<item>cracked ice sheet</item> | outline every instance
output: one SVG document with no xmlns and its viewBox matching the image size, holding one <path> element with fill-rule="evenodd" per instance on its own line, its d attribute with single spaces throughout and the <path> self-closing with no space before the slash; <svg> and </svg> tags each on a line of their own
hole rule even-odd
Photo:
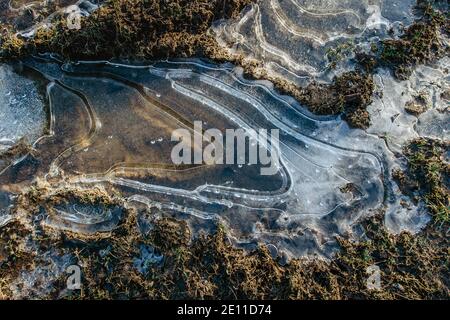
<svg viewBox="0 0 450 320">
<path fill-rule="evenodd" d="M 72 187 L 113 186 L 128 200 L 128 205 L 140 204 L 158 208 L 161 214 L 172 214 L 187 221 L 194 232 L 211 228 L 214 219 L 226 224 L 234 243 L 246 246 L 261 242 L 274 246 L 289 257 L 316 256 L 328 257 L 336 250 L 335 236 L 350 233 L 360 219 L 386 208 L 388 216 L 400 216 L 398 205 L 400 198 L 389 174 L 397 160 L 386 147 L 384 140 L 361 130 L 352 130 L 338 117 L 321 117 L 313 115 L 289 97 L 277 95 L 270 83 L 263 81 L 250 81 L 243 78 L 241 69 L 225 65 L 212 65 L 196 60 L 159 63 L 141 66 L 97 62 L 60 65 L 56 60 L 29 60 L 24 63 L 52 81 L 58 80 L 59 84 L 53 83 L 48 90 L 54 124 L 54 136 L 42 140 L 35 146 L 42 161 L 24 162 L 0 177 L 2 184 L 14 183 L 15 170 L 23 170 L 28 166 L 41 166 L 33 172 L 44 178 L 51 177 L 53 183 L 63 176 L 62 187 L 68 181 Z M 175 169 L 170 159 L 171 148 L 177 143 L 169 141 L 172 130 L 182 127 L 192 128 L 191 123 L 202 119 L 205 128 L 259 128 L 280 130 L 280 146 L 279 155 L 282 165 L 276 176 L 260 176 L 258 168 L 251 166 L 208 166 L 186 170 Z M 67 212 L 63 227 L 77 231 L 77 224 L 95 232 L 95 227 L 88 219 L 78 220 L 78 216 Z M 414 218 L 417 210 L 404 212 L 410 218 L 407 222 L 419 228 L 422 221 Z"/>
<path fill-rule="evenodd" d="M 25 138 L 28 143 L 34 143 L 38 138 L 42 136 L 46 125 L 46 109 L 44 100 L 35 81 L 20 75 L 13 71 L 12 67 L 0 64 L 0 152 L 8 148 L 18 142 L 21 138 Z"/>
<path fill-rule="evenodd" d="M 386 139 L 389 147 L 394 153 L 400 153 L 407 142 L 420 136 L 448 140 L 450 127 L 450 113 L 449 104 L 450 76 L 449 72 L 450 64 L 450 58 L 446 57 L 431 66 L 419 66 L 413 73 L 409 80 L 399 81 L 392 76 L 388 70 L 380 70 L 374 77 L 379 94 L 375 96 L 374 102 L 367 108 L 372 118 L 371 125 L 367 132 Z M 424 95 L 428 103 L 428 110 L 417 117 L 405 111 L 405 105 L 419 95 Z"/>
<path fill-rule="evenodd" d="M 233 53 L 242 54 L 247 57 L 263 62 L 266 70 L 276 75 L 302 85 L 314 78 L 329 81 L 336 72 L 327 68 L 328 61 L 326 56 L 328 51 L 348 42 L 355 44 L 367 44 L 370 38 L 379 37 L 385 37 L 389 28 L 398 29 L 402 25 L 409 25 L 413 20 L 412 10 L 416 0 L 410 0 L 347 0 L 341 1 L 322 0 L 318 1 L 304 0 L 262 0 L 252 5 L 250 9 L 243 12 L 237 20 L 220 21 L 212 28 L 212 32 L 221 46 Z M 345 58 L 338 72 L 351 68 L 351 63 Z"/>
<path fill-rule="evenodd" d="M 449 101 L 450 79 L 449 71 L 450 60 L 447 56 L 433 65 L 417 67 L 408 81 L 397 81 L 387 70 L 380 70 L 375 76 L 375 80 L 378 90 L 381 94 L 376 95 L 374 102 L 368 109 L 372 120 L 372 124 L 367 132 L 385 139 L 389 149 L 402 159 L 402 149 L 410 140 L 420 137 L 426 137 L 449 141 L 450 119 Z M 422 202 L 415 210 L 406 209 L 401 205 L 400 200 L 411 205 L 411 200 L 407 197 L 402 195 L 398 187 L 394 185 L 394 191 L 397 195 L 397 201 L 391 207 L 390 214 L 386 215 L 386 226 L 392 231 L 396 233 L 403 231 L 418 232 L 430 219 L 425 206 Z M 418 116 L 409 114 L 405 109 L 405 105 L 419 95 L 426 97 L 428 110 Z M 404 168 L 404 164 L 399 162 L 398 167 Z"/>
</svg>

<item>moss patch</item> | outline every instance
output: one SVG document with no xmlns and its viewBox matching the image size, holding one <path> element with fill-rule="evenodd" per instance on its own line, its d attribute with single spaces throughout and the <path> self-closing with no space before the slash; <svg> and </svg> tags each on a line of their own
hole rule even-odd
<svg viewBox="0 0 450 320">
<path fill-rule="evenodd" d="M 33 267 L 35 254 L 27 251 L 25 248 L 27 237 L 31 232 L 31 230 L 26 228 L 21 222 L 14 222 L 0 228 L 0 300 L 8 299 L 12 297 L 12 293 L 10 287 L 11 283 L 19 276 L 20 272 L 27 270 Z"/>
<path fill-rule="evenodd" d="M 413 197 L 422 199 L 427 205 L 434 219 L 434 222 L 444 228 L 449 228 L 450 216 L 450 194 L 449 190 L 450 172 L 450 164 L 444 161 L 444 155 L 450 151 L 450 144 L 441 141 L 423 138 L 420 138 L 413 141 L 403 149 L 408 161 L 407 172 L 398 171 L 394 172 L 394 177 L 398 182 L 401 189 L 404 193 Z"/>
<path fill-rule="evenodd" d="M 197 238 L 188 242 L 186 235 L 188 228 L 184 222 L 164 218 L 156 220 L 150 237 L 145 237 L 137 230 L 135 214 L 131 212 L 119 227 L 106 238 L 84 238 L 74 233 L 43 229 L 38 237 L 29 229 L 18 223 L 13 223 L 2 229 L 0 241 L 7 242 L 2 253 L 4 263 L 0 263 L 0 275 L 4 275 L 0 287 L 3 299 L 9 297 L 8 287 L 18 274 L 19 269 L 32 267 L 35 260 L 18 242 L 28 237 L 42 249 L 56 247 L 59 253 L 72 255 L 82 270 L 82 290 L 69 291 L 65 289 L 67 275 L 62 276 L 54 285 L 54 290 L 46 298 L 83 299 L 252 299 L 446 299 L 448 295 L 448 241 L 444 234 L 431 229 L 416 237 L 406 233 L 397 236 L 391 235 L 383 228 L 382 215 L 372 218 L 364 223 L 367 240 L 357 244 L 347 239 L 339 239 L 341 251 L 332 262 L 300 259 L 283 266 L 271 256 L 268 249 L 263 246 L 251 252 L 246 252 L 231 245 L 222 228 L 218 228 L 216 234 Z M 136 268 L 136 258 L 140 256 L 141 246 L 151 246 L 156 254 L 162 257 L 157 263 L 149 262 L 147 272 L 143 273 Z M 380 267 L 381 285 L 380 290 L 370 290 L 367 286 L 367 268 L 374 265 Z"/>
<path fill-rule="evenodd" d="M 449 48 L 442 39 L 441 33 L 448 33 L 449 23 L 448 16 L 441 12 L 433 9 L 432 4 L 428 1 L 418 1 L 418 9 L 422 12 L 422 17 L 416 22 L 405 30 L 402 36 L 398 39 L 391 39 L 382 41 L 379 51 L 379 64 L 393 68 L 395 74 L 398 78 L 403 80 L 408 78 L 413 67 L 419 64 L 429 63 L 444 55 L 449 53 Z"/>
<path fill-rule="evenodd" d="M 34 52 L 54 52 L 70 59 L 107 59 L 115 57 L 126 57 L 150 59 L 198 55 L 203 55 L 209 46 L 217 45 L 212 37 L 205 35 L 214 20 L 235 17 L 251 0 L 227 0 L 223 1 L 215 0 L 171 0 L 167 1 L 157 0 L 109 0 L 97 10 L 88 17 L 82 19 L 80 30 L 69 29 L 65 19 L 57 20 L 50 29 L 40 28 L 34 37 L 25 43 L 21 43 L 15 36 L 4 37 L 1 56 L 17 57 Z"/>
<path fill-rule="evenodd" d="M 374 83 L 371 76 L 359 71 L 345 73 L 334 79 L 332 85 L 326 85 L 313 83 L 304 89 L 297 98 L 301 102 L 305 104 L 312 112 L 322 115 L 334 115 L 344 113 L 344 119 L 348 122 L 350 126 L 364 129 L 370 125 L 370 119 L 369 114 L 366 110 L 367 106 L 372 102 L 372 97 L 374 89 Z"/>
<path fill-rule="evenodd" d="M 252 60 L 248 60 L 241 56 L 237 57 L 231 57 L 219 51 L 212 57 L 216 60 L 223 61 L 232 61 L 239 65 L 243 66 L 245 72 L 245 76 L 251 79 L 268 80 L 274 84 L 274 88 L 280 93 L 289 95 L 293 97 L 312 112 L 319 115 L 337 115 L 342 114 L 344 119 L 351 127 L 365 129 L 369 127 L 370 123 L 370 116 L 366 109 L 372 102 L 375 87 L 372 75 L 362 70 L 351 71 L 334 78 L 332 84 L 326 84 L 313 82 L 306 87 L 302 88 L 282 78 L 268 74 L 257 61 Z"/>
<path fill-rule="evenodd" d="M 337 258 L 333 263 L 333 269 L 338 272 L 343 296 L 351 298 L 411 299 L 444 299 L 448 296 L 449 284 L 447 275 L 449 270 L 448 249 L 448 240 L 444 230 L 439 231 L 429 228 L 419 235 L 414 236 L 407 233 L 403 233 L 397 236 L 391 235 L 384 229 L 381 215 L 371 219 L 365 223 L 365 234 L 369 240 L 357 244 L 341 239 L 341 245 L 342 249 Z M 373 264 L 380 267 L 382 290 L 368 290 L 366 286 L 367 276 L 366 269 Z"/>
<path fill-rule="evenodd" d="M 169 218 L 162 218 L 147 210 L 127 210 L 119 226 L 107 234 L 90 236 L 36 224 L 37 210 L 33 210 L 30 204 L 61 203 L 73 198 L 90 203 L 110 203 L 115 201 L 99 190 L 83 192 L 63 189 L 49 193 L 42 186 L 39 190 L 33 190 L 18 202 L 17 212 L 26 211 L 26 216 L 17 216 L 15 221 L 0 229 L 0 297 L 6 299 L 11 298 L 10 284 L 15 283 L 23 270 L 34 270 L 41 262 L 33 252 L 44 252 L 55 249 L 59 256 L 70 255 L 82 271 L 82 290 L 66 290 L 66 282 L 68 275 L 64 274 L 53 283 L 53 290 L 41 298 L 64 299 L 344 299 L 447 299 L 449 292 L 449 259 L 447 229 L 436 225 L 430 226 L 419 235 L 404 234 L 392 235 L 384 227 L 383 212 L 361 223 L 366 237 L 358 243 L 346 237 L 337 238 L 341 250 L 331 262 L 318 259 L 295 259 L 284 265 L 278 257 L 274 258 L 267 247 L 261 246 L 252 251 L 245 251 L 232 245 L 223 227 L 217 225 L 216 233 L 192 239 L 190 230 L 185 222 Z M 377 289 L 368 288 L 369 268 L 374 266 L 379 267 L 381 286 Z M 144 214 L 152 224 L 150 233 L 142 233 L 139 227 L 138 214 Z M 143 249 L 155 255 L 157 259 L 144 257 Z M 424 148 L 439 148 L 428 143 Z"/>
</svg>

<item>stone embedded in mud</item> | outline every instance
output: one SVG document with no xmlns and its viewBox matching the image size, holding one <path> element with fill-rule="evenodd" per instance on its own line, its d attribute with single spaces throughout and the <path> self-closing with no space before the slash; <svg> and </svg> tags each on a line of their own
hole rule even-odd
<svg viewBox="0 0 450 320">
<path fill-rule="evenodd" d="M 405 109 L 407 112 L 416 116 L 418 116 L 420 115 L 426 111 L 426 107 L 422 105 L 416 103 L 412 101 L 410 101 L 405 105 Z"/>
</svg>

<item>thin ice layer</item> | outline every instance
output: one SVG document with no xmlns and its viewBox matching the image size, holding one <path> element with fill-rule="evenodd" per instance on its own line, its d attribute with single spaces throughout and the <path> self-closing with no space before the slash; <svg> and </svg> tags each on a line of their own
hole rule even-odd
<svg viewBox="0 0 450 320">
<path fill-rule="evenodd" d="M 0 65 L 0 152 L 8 148 L 16 143 L 23 138 L 29 143 L 33 143 L 43 134 L 46 124 L 46 110 L 44 97 L 39 91 L 39 84 L 29 78 L 19 75 L 13 71 L 12 67 L 5 65 Z"/>
<path fill-rule="evenodd" d="M 238 243 L 254 243 L 258 241 L 274 245 L 290 256 L 313 255 L 318 253 L 327 256 L 334 250 L 334 236 L 348 232 L 359 219 L 394 201 L 391 182 L 382 178 L 389 176 L 392 156 L 384 145 L 384 141 L 360 130 L 351 130 L 339 118 L 319 117 L 312 115 L 290 98 L 277 95 L 268 83 L 243 80 L 240 70 L 226 66 L 208 65 L 196 60 L 182 62 L 160 63 L 148 66 L 138 66 L 98 62 L 60 65 L 56 61 L 30 59 L 24 64 L 40 72 L 52 82 L 48 90 L 52 113 L 52 134 L 37 143 L 39 162 L 26 159 L 3 174 L 0 179 L 3 184 L 14 183 L 17 177 L 26 177 L 31 180 L 38 176 L 44 177 L 55 186 L 62 186 L 69 181 L 71 187 L 112 186 L 132 203 L 139 203 L 158 208 L 162 214 L 168 212 L 188 221 L 194 231 L 212 227 L 215 219 L 229 226 L 230 234 Z M 173 130 L 183 128 L 192 131 L 194 121 L 201 121 L 205 129 L 216 128 L 224 132 L 228 129 L 280 129 L 279 148 L 275 150 L 281 162 L 275 175 L 261 176 L 261 165 L 230 165 L 175 166 L 170 156 L 176 142 L 170 140 Z M 86 208 L 77 211 L 72 207 L 54 209 L 62 212 L 63 223 L 50 223 L 54 226 L 81 232 L 102 232 L 114 228 L 118 221 L 104 209 Z M 36 172 L 33 177 L 22 173 Z M 256 143 L 265 144 L 256 138 Z"/>
<path fill-rule="evenodd" d="M 235 53 L 263 62 L 266 70 L 300 84 L 306 83 L 313 78 L 320 78 L 324 80 L 334 74 L 328 67 L 327 53 L 345 43 L 353 45 L 357 43 L 364 43 L 369 37 L 384 36 L 389 28 L 400 23 L 409 24 L 413 16 L 411 10 L 416 0 L 375 1 L 361 0 L 332 1 L 328 0 L 315 1 L 303 0 L 266 0 L 255 3 L 249 10 L 242 13 L 240 18 L 233 21 L 221 21 L 214 26 L 212 30 L 221 46 Z"/>
</svg>

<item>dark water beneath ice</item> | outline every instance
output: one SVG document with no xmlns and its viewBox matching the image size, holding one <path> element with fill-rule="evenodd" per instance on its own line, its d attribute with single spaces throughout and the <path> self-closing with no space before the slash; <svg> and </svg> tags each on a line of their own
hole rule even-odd
<svg viewBox="0 0 450 320">
<path fill-rule="evenodd" d="M 277 95 L 268 83 L 243 80 L 238 70 L 226 65 L 211 65 L 197 60 L 159 63 L 141 66 L 98 62 L 90 63 L 62 64 L 49 57 L 29 59 L 23 62 L 23 68 L 41 75 L 48 82 L 47 93 L 51 114 L 49 133 L 34 144 L 35 153 L 7 168 L 0 176 L 0 184 L 5 192 L 18 192 L 37 178 L 46 180 L 53 187 L 69 186 L 83 187 L 99 185 L 118 190 L 131 206 L 138 203 L 157 208 L 164 213 L 172 213 L 188 221 L 194 231 L 209 227 L 205 221 L 220 220 L 229 227 L 231 235 L 239 243 L 259 241 L 273 244 L 293 256 L 321 253 L 327 256 L 333 248 L 333 236 L 349 231 L 358 219 L 385 205 L 392 195 L 391 182 L 384 180 L 391 157 L 382 140 L 358 130 L 351 130 L 338 118 L 319 117 L 312 115 L 290 98 Z M 209 165 L 175 166 L 169 156 L 176 142 L 171 141 L 171 133 L 180 127 L 192 131 L 194 121 L 203 121 L 204 129 L 262 128 L 280 130 L 278 155 L 281 162 L 278 172 L 272 176 L 262 176 L 259 165 Z M 55 208 L 59 219 L 53 219 L 51 224 L 83 232 L 102 232 L 118 223 L 104 223 L 121 215 L 92 208 L 79 209 L 74 205 L 64 208 Z M 350 190 L 343 190 L 351 184 Z"/>
</svg>

